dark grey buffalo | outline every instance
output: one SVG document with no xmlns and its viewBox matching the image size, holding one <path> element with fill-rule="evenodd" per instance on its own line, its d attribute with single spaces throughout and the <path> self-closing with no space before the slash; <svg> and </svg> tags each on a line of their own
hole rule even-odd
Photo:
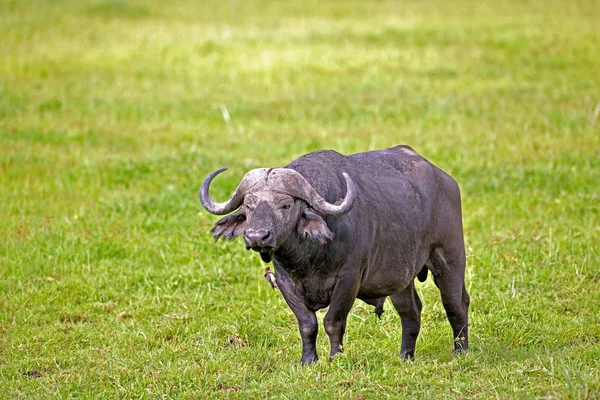
<svg viewBox="0 0 600 400">
<path fill-rule="evenodd" d="M 263 261 L 274 263 L 278 286 L 297 319 L 302 340 L 302 364 L 318 360 L 315 346 L 318 328 L 315 311 L 329 306 L 323 322 L 331 344 L 330 358 L 342 351 L 342 342 L 348 314 L 356 298 L 374 306 L 378 316 L 382 313 L 384 300 L 388 295 L 401 318 L 402 330 L 401 358 L 412 360 L 420 327 L 421 302 L 414 287 L 414 277 L 424 281 L 429 270 L 439 290 L 454 336 L 454 349 L 458 352 L 468 349 L 468 317 L 469 297 L 464 284 L 465 258 L 459 188 L 455 180 L 405 145 L 345 156 L 334 151 L 317 151 L 298 158 L 283 168 L 264 168 L 251 170 L 243 178 L 229 200 L 223 203 L 216 203 L 209 197 L 209 187 L 213 179 L 226 169 L 215 170 L 203 183 L 200 192 L 200 200 L 208 212 L 218 215 L 230 214 L 217 222 L 212 231 L 216 239 L 243 235 L 247 248 L 259 252 Z"/>
</svg>

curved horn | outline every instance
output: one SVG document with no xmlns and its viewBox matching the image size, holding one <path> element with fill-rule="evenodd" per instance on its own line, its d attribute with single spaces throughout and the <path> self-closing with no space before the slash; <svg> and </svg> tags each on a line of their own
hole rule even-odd
<svg viewBox="0 0 600 400">
<path fill-rule="evenodd" d="M 269 174 L 268 179 L 269 184 L 272 184 L 274 180 L 287 192 L 294 197 L 300 198 L 306 201 L 317 211 L 323 214 L 331 216 L 341 216 L 349 212 L 353 206 L 356 199 L 356 187 L 351 177 L 347 174 L 343 173 L 345 180 L 347 189 L 345 197 L 339 205 L 328 203 L 304 177 L 295 170 L 284 168 L 273 169 Z"/>
<path fill-rule="evenodd" d="M 209 194 L 209 188 L 212 181 L 215 177 L 226 170 L 228 168 L 221 168 L 210 174 L 202 184 L 200 189 L 199 196 L 201 202 L 205 209 L 209 212 L 216 215 L 225 215 L 239 208 L 243 201 L 245 195 L 247 194 L 248 190 L 257 184 L 262 180 L 264 181 L 267 175 L 268 169 L 264 168 L 251 170 L 244 176 L 233 193 L 228 201 L 221 203 L 215 203 L 211 198 Z"/>
<path fill-rule="evenodd" d="M 329 203 L 322 198 L 311 185 L 310 188 L 314 191 L 308 201 L 314 209 L 326 215 L 335 216 L 341 216 L 349 212 L 352 208 L 356 199 L 356 187 L 351 177 L 347 173 L 342 173 L 345 179 L 347 189 L 345 197 L 339 205 Z"/>
</svg>

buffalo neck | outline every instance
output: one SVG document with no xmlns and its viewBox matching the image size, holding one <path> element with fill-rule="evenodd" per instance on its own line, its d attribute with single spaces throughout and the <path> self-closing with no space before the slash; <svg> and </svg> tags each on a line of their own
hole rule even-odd
<svg viewBox="0 0 600 400">
<path fill-rule="evenodd" d="M 332 272 L 332 267 L 339 263 L 334 254 L 335 253 L 329 243 L 323 245 L 315 241 L 308 239 L 301 239 L 297 234 L 284 243 L 274 254 L 274 261 L 279 266 L 287 271 L 294 280 L 298 279 L 302 279 L 310 275 L 320 275 Z"/>
</svg>

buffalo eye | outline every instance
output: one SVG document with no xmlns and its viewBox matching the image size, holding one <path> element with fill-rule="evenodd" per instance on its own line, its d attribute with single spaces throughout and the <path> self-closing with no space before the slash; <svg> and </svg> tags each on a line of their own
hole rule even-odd
<svg viewBox="0 0 600 400">
<path fill-rule="evenodd" d="M 280 205 L 280 209 L 287 210 L 291 208 L 291 204 L 285 204 L 281 206 Z"/>
<path fill-rule="evenodd" d="M 243 205 L 245 206 L 246 210 L 251 212 L 252 211 L 254 210 L 254 207 L 247 204 Z"/>
</svg>

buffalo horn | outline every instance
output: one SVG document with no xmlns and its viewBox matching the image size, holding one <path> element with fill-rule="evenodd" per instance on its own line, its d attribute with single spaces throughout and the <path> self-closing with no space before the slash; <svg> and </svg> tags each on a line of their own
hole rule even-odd
<svg viewBox="0 0 600 400">
<path fill-rule="evenodd" d="M 216 215 L 224 215 L 230 213 L 240 207 L 243 201 L 244 197 L 252 187 L 261 181 L 264 181 L 268 171 L 266 168 L 255 169 L 248 172 L 243 178 L 228 201 L 221 203 L 215 203 L 211 198 L 209 194 L 209 188 L 212 181 L 215 177 L 226 170 L 228 168 L 221 168 L 210 174 L 202 184 L 200 189 L 199 196 L 201 202 L 205 209 L 209 212 Z"/>
<path fill-rule="evenodd" d="M 277 186 L 281 186 L 286 192 L 295 197 L 303 199 L 308 203 L 317 211 L 325 215 L 334 216 L 340 216 L 345 214 L 350 211 L 353 206 L 356 199 L 356 190 L 355 185 L 351 177 L 344 172 L 343 175 L 345 179 L 347 191 L 345 196 L 340 204 L 334 204 L 327 202 L 305 178 L 295 170 L 284 168 L 272 169 L 268 177 L 269 187 L 273 184 L 275 180 L 279 181 Z"/>
</svg>

